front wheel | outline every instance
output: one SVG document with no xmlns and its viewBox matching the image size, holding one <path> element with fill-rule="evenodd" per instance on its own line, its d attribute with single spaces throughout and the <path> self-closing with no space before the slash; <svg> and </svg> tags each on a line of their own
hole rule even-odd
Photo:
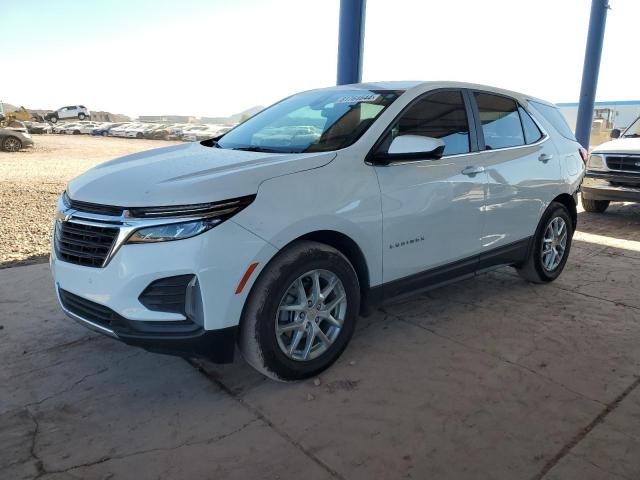
<svg viewBox="0 0 640 480">
<path fill-rule="evenodd" d="M 556 279 L 564 269 L 570 250 L 574 228 L 570 213 L 565 205 L 557 202 L 552 202 L 543 215 L 530 246 L 527 259 L 523 264 L 516 267 L 517 271 L 525 280 L 535 283 L 547 283 Z"/>
<path fill-rule="evenodd" d="M 11 136 L 7 136 L 2 142 L 2 149 L 8 152 L 17 152 L 22 148 L 22 144 L 21 140 L 15 137 Z"/>
<path fill-rule="evenodd" d="M 595 213 L 601 213 L 605 212 L 611 202 L 607 200 L 595 200 L 585 199 L 583 196 L 582 201 L 582 205 L 585 211 Z"/>
<path fill-rule="evenodd" d="M 87 117 L 86 116 L 84 113 L 80 113 L 78 116 L 78 119 L 82 121 L 83 120 Z"/>
<path fill-rule="evenodd" d="M 329 367 L 341 354 L 350 340 L 354 330 L 360 303 L 360 289 L 357 274 L 348 259 L 337 250 L 327 245 L 309 241 L 301 241 L 293 244 L 275 257 L 265 268 L 254 285 L 245 305 L 241 323 L 239 345 L 243 355 L 249 364 L 268 377 L 283 381 L 291 381 L 312 377 Z"/>
<path fill-rule="evenodd" d="M 52 117 L 51 117 L 49 121 L 54 124 L 58 122 L 58 117 L 54 116 Z"/>
</svg>

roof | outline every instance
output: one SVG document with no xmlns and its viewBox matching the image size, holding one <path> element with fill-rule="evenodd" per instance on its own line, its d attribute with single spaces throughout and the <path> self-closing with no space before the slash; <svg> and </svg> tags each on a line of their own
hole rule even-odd
<svg viewBox="0 0 640 480">
<path fill-rule="evenodd" d="M 378 90 L 409 90 L 416 89 L 423 90 L 439 88 L 462 88 L 483 90 L 513 97 L 524 102 L 531 100 L 550 105 L 554 105 L 553 103 L 522 93 L 486 85 L 454 81 L 383 81 L 379 82 L 371 82 L 351 84 L 331 87 L 326 89 L 355 89 Z"/>
</svg>

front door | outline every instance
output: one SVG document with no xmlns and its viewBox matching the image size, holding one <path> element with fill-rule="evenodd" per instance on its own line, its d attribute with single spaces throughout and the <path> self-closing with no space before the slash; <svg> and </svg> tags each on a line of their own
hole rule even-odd
<svg viewBox="0 0 640 480">
<path fill-rule="evenodd" d="M 385 283 L 404 278 L 420 280 L 422 272 L 453 264 L 464 265 L 462 271 L 475 270 L 474 260 L 464 261 L 479 253 L 481 248 L 482 216 L 484 201 L 485 174 L 474 164 L 477 153 L 470 153 L 477 149 L 475 136 L 470 133 L 470 104 L 459 90 L 439 90 L 424 95 L 406 109 L 384 138 L 378 149 L 385 153 L 394 137 L 401 135 L 419 135 L 444 140 L 445 148 L 442 159 L 400 162 L 375 167 L 381 190 L 383 221 L 383 279 Z M 460 268 L 451 273 L 461 273 Z"/>
</svg>

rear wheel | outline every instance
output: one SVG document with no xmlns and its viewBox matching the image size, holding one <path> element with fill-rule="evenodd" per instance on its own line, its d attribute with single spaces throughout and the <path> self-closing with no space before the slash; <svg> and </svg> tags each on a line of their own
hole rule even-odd
<svg viewBox="0 0 640 480">
<path fill-rule="evenodd" d="M 516 267 L 517 271 L 522 278 L 534 283 L 547 283 L 556 279 L 563 270 L 568 258 L 573 234 L 573 222 L 566 206 L 557 202 L 552 202 L 541 219 L 530 247 L 527 259 L 522 265 Z"/>
<path fill-rule="evenodd" d="M 84 120 L 86 117 L 87 116 L 83 113 L 79 113 L 78 115 L 78 119 L 80 120 Z"/>
<path fill-rule="evenodd" d="M 21 140 L 15 137 L 11 136 L 7 136 L 2 142 L 2 149 L 9 152 L 14 152 L 18 151 L 22 148 L 22 144 Z"/>
<path fill-rule="evenodd" d="M 285 381 L 304 379 L 315 375 L 327 368 L 339 357 L 351 338 L 354 330 L 360 302 L 360 290 L 356 272 L 345 256 L 335 249 L 324 244 L 307 241 L 301 241 L 292 245 L 273 259 L 265 268 L 252 289 L 244 309 L 240 332 L 240 348 L 246 360 L 256 369 L 270 378 Z"/>
<path fill-rule="evenodd" d="M 610 204 L 610 201 L 606 200 L 595 200 L 585 199 L 583 196 L 582 201 L 582 205 L 585 211 L 595 213 L 604 213 Z"/>
</svg>

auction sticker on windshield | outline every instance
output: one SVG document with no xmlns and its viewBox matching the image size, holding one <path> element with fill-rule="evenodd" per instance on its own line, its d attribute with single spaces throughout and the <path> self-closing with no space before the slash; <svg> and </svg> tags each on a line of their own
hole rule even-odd
<svg viewBox="0 0 640 480">
<path fill-rule="evenodd" d="M 336 104 L 345 103 L 352 103 L 371 102 L 375 101 L 381 96 L 378 94 L 364 94 L 362 95 L 349 95 L 341 97 L 335 101 Z"/>
</svg>

